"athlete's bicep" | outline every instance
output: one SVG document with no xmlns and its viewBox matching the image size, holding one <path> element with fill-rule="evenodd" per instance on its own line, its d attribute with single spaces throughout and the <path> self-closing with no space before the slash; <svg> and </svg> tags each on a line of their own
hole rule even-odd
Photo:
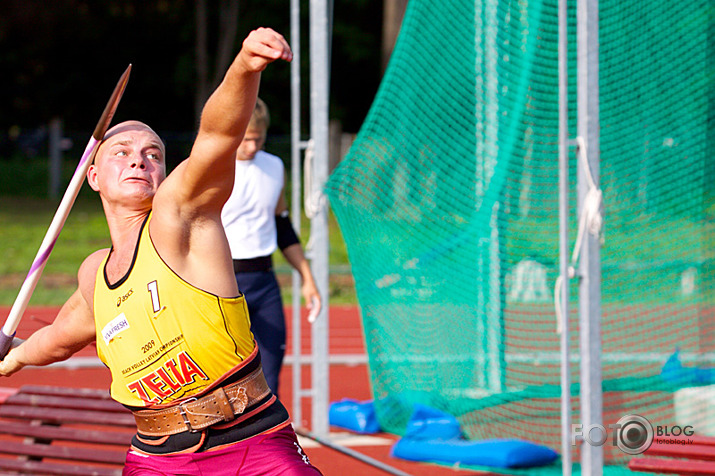
<svg viewBox="0 0 715 476">
<path fill-rule="evenodd" d="M 81 265 L 78 274 L 78 288 L 62 307 L 52 325 L 54 329 L 51 335 L 54 340 L 53 344 L 70 353 L 74 353 L 95 339 L 94 313 L 93 308 L 94 290 L 97 272 L 109 250 L 104 249 L 96 252 L 89 256 Z"/>
<path fill-rule="evenodd" d="M 284 212 L 288 210 L 287 204 L 284 193 L 285 189 L 284 187 L 283 187 L 280 192 L 277 203 L 275 211 L 275 215 L 280 215 Z"/>
<path fill-rule="evenodd" d="M 67 353 L 72 354 L 76 352 L 91 342 L 95 340 L 95 329 L 93 311 L 83 296 L 79 288 L 68 300 L 61 309 L 52 325 L 55 331 L 52 334 L 53 344 Z"/>
</svg>

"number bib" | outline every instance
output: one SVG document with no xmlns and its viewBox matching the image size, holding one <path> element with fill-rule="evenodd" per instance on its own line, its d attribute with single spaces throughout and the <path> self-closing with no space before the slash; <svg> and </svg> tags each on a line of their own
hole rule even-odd
<svg viewBox="0 0 715 476">
<path fill-rule="evenodd" d="M 111 394 L 116 401 L 131 406 L 162 406 L 198 393 L 229 373 L 251 354 L 255 347 L 244 297 L 225 299 L 198 289 L 181 279 L 161 259 L 154 248 L 148 232 L 151 214 L 142 226 L 132 265 L 126 276 L 114 284 L 108 284 L 104 270 L 109 254 L 105 257 L 97 272 L 94 296 L 94 308 L 98 357 L 109 367 L 112 375 Z"/>
</svg>

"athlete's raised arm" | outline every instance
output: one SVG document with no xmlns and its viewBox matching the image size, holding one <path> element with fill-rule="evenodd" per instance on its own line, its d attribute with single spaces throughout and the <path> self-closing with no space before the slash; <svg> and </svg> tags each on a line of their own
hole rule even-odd
<svg viewBox="0 0 715 476">
<path fill-rule="evenodd" d="M 260 28 L 250 33 L 243 43 L 242 48 L 232 63 L 223 80 L 205 104 L 198 133 L 189 158 L 181 164 L 169 177 L 157 196 L 157 200 L 169 198 L 191 214 L 201 209 L 220 210 L 232 190 L 235 164 L 235 152 L 242 139 L 256 102 L 261 72 L 272 62 L 279 59 L 290 61 L 292 57 L 291 49 L 282 35 L 268 28 Z"/>
</svg>

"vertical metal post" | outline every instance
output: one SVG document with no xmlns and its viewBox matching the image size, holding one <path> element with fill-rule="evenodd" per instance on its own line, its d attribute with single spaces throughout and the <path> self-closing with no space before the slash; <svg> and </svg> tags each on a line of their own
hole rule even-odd
<svg viewBox="0 0 715 476">
<path fill-rule="evenodd" d="M 307 191 L 316 200 L 317 211 L 311 222 L 311 231 L 313 246 L 312 268 L 317 288 L 323 300 L 323 305 L 320 313 L 312 326 L 312 427 L 312 431 L 319 436 L 327 436 L 329 432 L 328 416 L 329 380 L 328 349 L 328 330 L 329 326 L 328 299 L 328 244 L 327 205 L 322 191 L 328 175 L 329 127 L 328 118 L 329 64 L 328 33 L 328 7 L 327 0 L 310 0 L 310 85 L 311 135 L 314 145 L 312 178 L 313 190 Z"/>
<path fill-rule="evenodd" d="M 560 346 L 561 354 L 561 434 L 562 472 L 563 476 L 571 476 L 572 470 L 571 426 L 570 358 L 569 303 L 569 183 L 568 144 L 569 140 L 568 121 L 568 16 L 567 0 L 558 0 L 558 19 L 559 37 L 558 52 L 559 64 L 558 68 L 559 78 L 559 234 L 560 277 L 562 277 L 560 293 L 560 301 L 555 305 L 560 306 L 561 324 Z"/>
<path fill-rule="evenodd" d="M 498 144 L 499 130 L 499 96 L 497 31 L 499 26 L 498 2 L 493 0 L 486 1 L 474 0 L 475 45 L 477 50 L 475 57 L 475 94 L 476 98 L 475 115 L 475 155 L 476 159 L 475 174 L 475 204 L 482 208 L 487 200 L 487 192 L 495 172 L 499 154 Z M 475 381 L 479 387 L 494 392 L 500 392 L 503 388 L 503 355 L 497 346 L 502 342 L 503 326 L 501 299 L 499 291 L 501 270 L 493 268 L 500 265 L 498 258 L 499 236 L 497 221 L 499 203 L 497 200 L 491 208 L 491 235 L 480 240 L 477 264 L 479 273 L 489 278 L 484 282 L 478 283 L 477 296 L 479 304 L 475 333 L 483 338 L 484 346 L 475 346 L 475 359 L 482 364 Z"/>
<path fill-rule="evenodd" d="M 487 337 L 486 341 L 487 375 L 487 387 L 490 392 L 503 392 L 505 388 L 505 382 L 506 366 L 504 350 L 504 311 L 502 290 L 504 285 L 502 264 L 500 258 L 502 250 L 499 219 L 500 215 L 500 202 L 496 201 L 492 207 L 490 222 L 490 236 L 488 242 L 488 259 L 489 267 L 484 271 L 488 277 L 488 293 L 489 298 L 486 307 L 486 331 Z"/>
<path fill-rule="evenodd" d="M 291 45 L 293 52 L 293 60 L 291 64 L 291 204 L 292 223 L 296 232 L 300 235 L 301 227 L 301 130 L 301 114 L 300 47 L 300 0 L 290 0 L 290 15 Z M 293 331 L 292 344 L 293 363 L 292 368 L 292 384 L 293 404 L 292 419 L 298 426 L 302 426 L 302 381 L 301 318 L 301 279 L 298 271 L 292 270 L 292 327 Z"/>
<path fill-rule="evenodd" d="M 498 157 L 499 109 L 498 53 L 497 34 L 499 23 L 499 13 L 496 1 L 483 1 L 475 0 L 475 27 L 478 35 L 475 39 L 477 50 L 475 69 L 476 107 L 476 155 L 477 159 L 475 188 L 477 204 L 485 200 L 485 195 L 495 171 Z"/>
<path fill-rule="evenodd" d="M 602 424 L 601 309 L 601 292 L 600 245 L 598 237 L 586 232 L 583 238 L 579 269 L 580 285 L 579 289 L 580 341 L 581 365 L 580 373 L 581 383 L 581 422 L 586 429 L 595 424 Z M 578 116 L 578 135 L 583 138 L 585 149 L 579 152 L 587 155 L 590 171 L 596 186 L 600 184 L 600 159 L 599 92 L 599 7 L 598 0 L 578 0 L 577 17 L 577 45 L 578 89 L 577 94 Z M 582 445 L 582 459 L 581 464 L 584 476 L 600 476 L 603 472 L 603 446 Z M 582 163 L 578 166 L 578 193 L 579 215 L 584 212 L 584 204 L 588 188 L 587 176 Z"/>
</svg>

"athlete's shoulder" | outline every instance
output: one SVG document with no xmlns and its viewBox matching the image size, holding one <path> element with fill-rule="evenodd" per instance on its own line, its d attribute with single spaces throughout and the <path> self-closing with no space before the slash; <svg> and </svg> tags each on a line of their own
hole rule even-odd
<svg viewBox="0 0 715 476">
<path fill-rule="evenodd" d="M 78 286 L 84 298 L 91 307 L 93 301 L 93 297 L 97 274 L 100 267 L 109 252 L 108 247 L 94 252 L 87 257 L 80 266 L 78 273 Z"/>
<path fill-rule="evenodd" d="M 107 256 L 109 252 L 109 248 L 105 248 L 96 251 L 89 255 L 83 262 L 80 267 L 79 272 L 80 278 L 85 274 L 96 275 L 100 265 Z"/>
</svg>

